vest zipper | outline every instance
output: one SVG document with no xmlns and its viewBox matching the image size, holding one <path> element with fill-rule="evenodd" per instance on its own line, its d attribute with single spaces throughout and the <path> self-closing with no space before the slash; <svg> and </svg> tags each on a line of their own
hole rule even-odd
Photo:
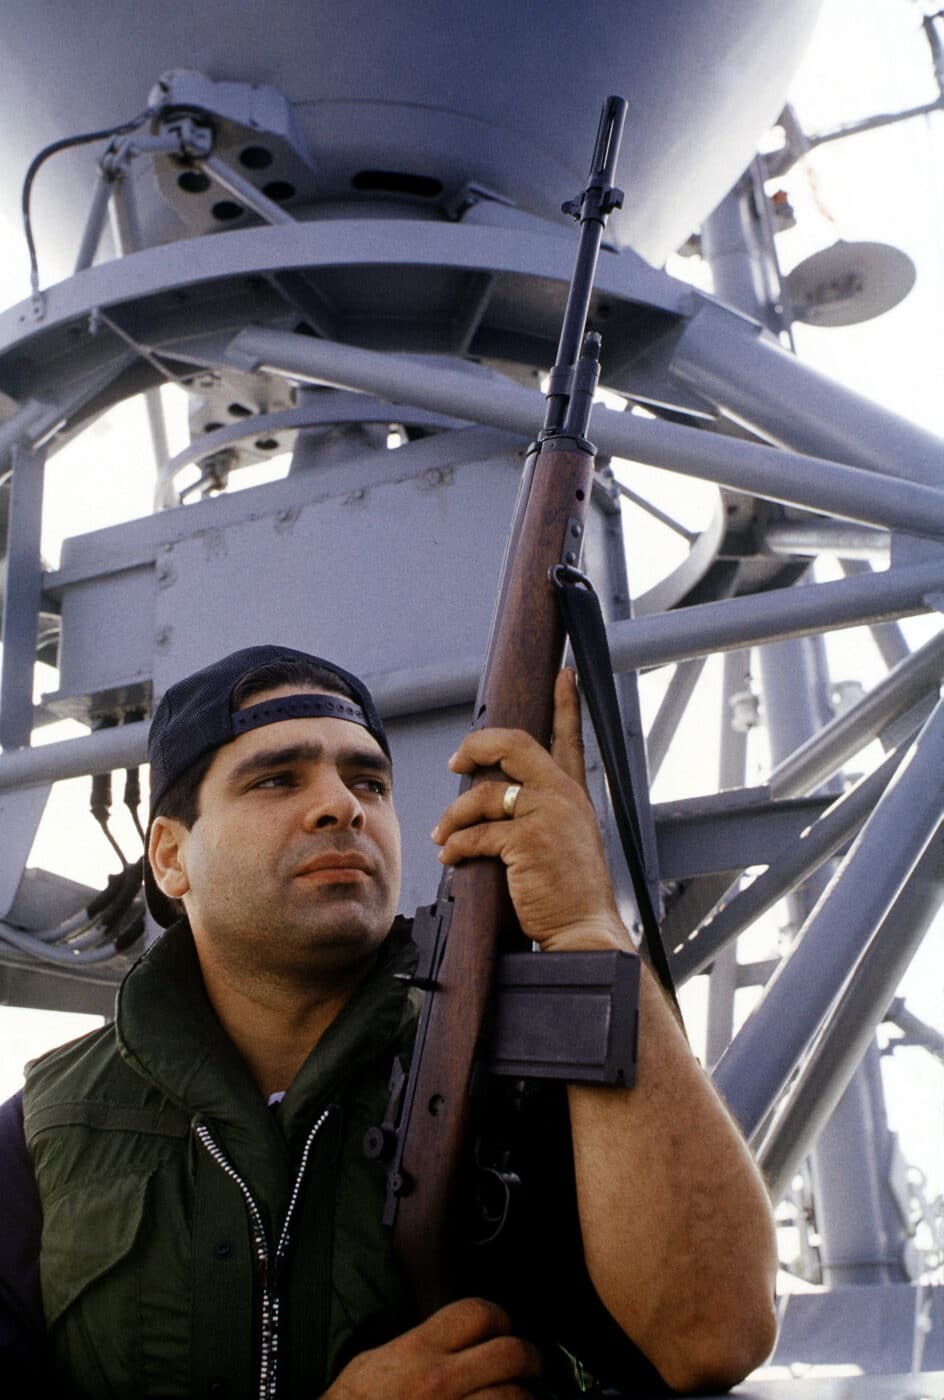
<svg viewBox="0 0 944 1400">
<path fill-rule="evenodd" d="M 288 1251 L 291 1240 L 290 1229 L 314 1140 L 330 1113 L 330 1105 L 321 1114 L 310 1129 L 305 1142 L 276 1249 L 272 1254 L 261 1212 L 248 1186 L 213 1138 L 205 1123 L 195 1124 L 195 1135 L 210 1157 L 237 1186 L 246 1204 L 257 1266 L 262 1282 L 258 1400 L 274 1400 L 277 1395 L 280 1303 L 279 1294 L 279 1267 Z"/>
</svg>

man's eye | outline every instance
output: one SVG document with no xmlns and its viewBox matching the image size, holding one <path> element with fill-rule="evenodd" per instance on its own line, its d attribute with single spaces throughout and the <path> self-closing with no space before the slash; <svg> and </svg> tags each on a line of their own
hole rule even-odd
<svg viewBox="0 0 944 1400">
<path fill-rule="evenodd" d="M 255 781 L 252 785 L 252 790 L 265 789 L 269 789 L 290 786 L 293 780 L 291 774 L 286 772 L 280 772 L 278 773 L 270 774 Z"/>
<path fill-rule="evenodd" d="M 354 786 L 358 788 L 364 789 L 376 796 L 386 796 L 389 791 L 389 786 L 385 780 L 375 777 L 363 777 L 355 781 Z"/>
</svg>

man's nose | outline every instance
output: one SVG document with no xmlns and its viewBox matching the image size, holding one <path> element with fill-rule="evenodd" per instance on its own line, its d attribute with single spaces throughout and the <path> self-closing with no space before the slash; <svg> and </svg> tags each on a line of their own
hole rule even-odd
<svg viewBox="0 0 944 1400">
<path fill-rule="evenodd" d="M 309 793 L 303 819 L 304 828 L 310 831 L 331 827 L 360 829 L 364 821 L 364 812 L 356 794 L 351 790 L 338 774 L 324 774 L 313 784 Z"/>
</svg>

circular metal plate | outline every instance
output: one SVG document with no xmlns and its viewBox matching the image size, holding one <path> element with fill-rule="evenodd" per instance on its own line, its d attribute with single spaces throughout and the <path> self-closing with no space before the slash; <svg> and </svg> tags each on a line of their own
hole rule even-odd
<svg viewBox="0 0 944 1400">
<path fill-rule="evenodd" d="M 794 319 L 818 326 L 841 326 L 857 324 L 881 315 L 901 302 L 915 284 L 916 272 L 913 262 L 904 252 L 890 245 L 874 242 L 839 242 L 805 259 L 785 278 Z"/>
</svg>

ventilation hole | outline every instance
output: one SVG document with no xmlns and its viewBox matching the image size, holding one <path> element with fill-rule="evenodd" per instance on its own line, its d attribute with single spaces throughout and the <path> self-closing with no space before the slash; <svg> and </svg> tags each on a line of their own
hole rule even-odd
<svg viewBox="0 0 944 1400">
<path fill-rule="evenodd" d="M 214 218 L 222 222 L 229 222 L 241 217 L 244 212 L 242 205 L 230 200 L 223 200 L 214 204 L 211 211 Z"/>
<path fill-rule="evenodd" d="M 221 422 L 212 421 L 205 424 L 203 430 L 206 433 L 210 433 L 218 431 L 224 426 Z"/>
<path fill-rule="evenodd" d="M 254 445 L 258 450 L 267 452 L 276 450 L 279 445 L 277 439 L 273 437 L 265 437 L 256 440 Z"/>
<path fill-rule="evenodd" d="M 177 177 L 177 184 L 180 189 L 191 194 L 197 194 L 205 192 L 209 187 L 211 182 L 208 176 L 198 170 L 186 170 Z"/>
<path fill-rule="evenodd" d="M 263 192 L 267 197 L 276 202 L 286 202 L 296 195 L 296 188 L 290 182 L 282 180 L 276 180 L 268 183 L 263 187 Z"/>
<path fill-rule="evenodd" d="M 431 177 L 402 172 L 367 170 L 354 175 L 351 182 L 354 189 L 373 192 L 385 192 L 416 195 L 431 199 L 441 194 L 443 187 L 440 181 Z"/>
<path fill-rule="evenodd" d="M 253 409 L 241 403 L 235 402 L 228 405 L 228 411 L 231 416 L 237 418 L 242 418 L 252 416 Z"/>
<path fill-rule="evenodd" d="M 239 161 L 246 169 L 259 170 L 268 168 L 273 160 L 273 154 L 266 148 L 259 145 L 249 145 L 240 152 Z"/>
</svg>

